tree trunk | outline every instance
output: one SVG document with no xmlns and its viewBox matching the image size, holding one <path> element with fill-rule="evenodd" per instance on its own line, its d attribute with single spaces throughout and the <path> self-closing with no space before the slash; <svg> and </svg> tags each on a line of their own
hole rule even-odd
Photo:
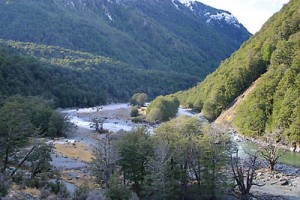
<svg viewBox="0 0 300 200">
<path fill-rule="evenodd" d="M 11 175 L 11 177 L 15 174 L 19 167 L 21 167 L 22 164 L 28 159 L 30 154 L 32 153 L 35 148 L 35 147 L 34 145 L 31 149 L 26 155 L 23 159 L 18 165 L 15 169 L 11 174 L 10 177 Z"/>
<path fill-rule="evenodd" d="M 276 162 L 270 161 L 269 162 L 269 168 L 272 172 L 274 169 L 274 165 L 275 167 Z"/>
</svg>

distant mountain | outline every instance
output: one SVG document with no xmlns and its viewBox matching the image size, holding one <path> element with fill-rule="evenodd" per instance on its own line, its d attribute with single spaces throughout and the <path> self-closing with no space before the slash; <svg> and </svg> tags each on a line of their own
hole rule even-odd
<svg viewBox="0 0 300 200">
<path fill-rule="evenodd" d="M 246 28 L 240 23 L 239 23 L 238 19 L 229 12 L 224 10 L 220 10 L 209 6 L 197 1 L 188 1 L 188 2 L 181 0 L 184 5 L 186 6 L 193 12 L 206 22 L 207 24 L 218 32 L 223 34 L 223 36 L 230 40 L 238 45 L 240 41 L 244 41 L 248 39 L 250 35 Z"/>
<path fill-rule="evenodd" d="M 217 24 L 211 26 L 205 18 L 199 16 L 178 1 L 171 0 L 54 0 L 0 0 L 0 27 L 6 27 L 0 29 L 0 38 L 11 40 L 48 45 L 52 45 L 108 57 L 128 64 L 133 67 L 150 70 L 158 70 L 179 72 L 193 75 L 199 78 L 203 78 L 215 69 L 221 60 L 225 59 L 245 41 L 251 35 L 243 26 L 232 28 L 232 34 L 228 31 L 220 32 Z M 242 36 L 237 36 L 235 32 L 239 32 Z M 224 26 L 223 22 L 218 26 Z M 215 12 L 219 11 L 211 8 Z"/>
<path fill-rule="evenodd" d="M 92 105 L 103 101 L 103 97 L 116 101 L 125 101 L 136 92 L 146 92 L 151 98 L 185 89 L 193 86 L 216 68 L 218 64 L 240 46 L 251 34 L 242 26 L 228 25 L 226 21 L 221 20 L 219 25 L 206 22 L 208 20 L 199 14 L 201 9 L 199 4 L 196 12 L 186 5 L 174 0 L 25 0 L 0 0 L 0 28 L 0 36 L 4 59 L 9 61 L 2 65 L 1 94 L 5 95 L 20 94 L 41 94 L 55 99 L 60 106 L 75 106 Z M 37 69 L 29 67 L 27 73 L 30 82 L 20 76 L 22 67 L 16 68 L 20 63 L 25 62 L 27 66 L 31 66 L 31 61 L 38 64 L 33 66 L 48 66 L 40 70 L 51 70 L 52 66 L 59 74 L 43 73 L 35 75 Z M 42 87 L 36 92 L 30 90 L 43 80 L 49 80 L 45 85 L 50 88 Z M 46 77 L 60 75 L 58 87 Z M 66 90 L 69 84 L 71 89 L 77 86 L 78 90 L 73 89 L 74 96 L 69 92 L 61 92 L 62 89 Z M 211 13 L 226 12 L 204 6 L 204 10 L 209 8 Z M 8 79 L 9 74 L 17 76 L 13 79 Z M 11 63 L 11 59 L 19 64 L 15 66 Z M 14 59 L 13 51 L 19 59 Z M 26 86 L 32 88 L 26 91 Z M 79 99 L 74 103 L 74 98 Z M 223 27 L 225 31 L 219 31 Z M 62 84 L 66 78 L 66 83 Z M 98 94 L 93 96 L 94 92 Z"/>
<path fill-rule="evenodd" d="M 288 4 L 283 7 L 281 11 L 272 16 L 259 32 L 253 36 L 246 42 L 229 58 L 222 62 L 218 69 L 195 87 L 189 90 L 176 93 L 177 96 L 184 105 L 195 108 L 203 112 L 204 116 L 213 122 L 223 111 L 223 113 L 217 122 L 228 122 L 233 124 L 238 131 L 249 136 L 258 136 L 262 135 L 266 132 L 278 132 L 282 134 L 282 139 L 287 138 L 291 141 L 300 141 L 300 16 L 299 12 L 300 8 L 300 2 L 297 0 L 291 0 Z"/>
<path fill-rule="evenodd" d="M 52 99 L 57 107 L 75 107 L 92 106 L 102 104 L 109 102 L 128 101 L 131 96 L 138 91 L 147 91 L 150 98 L 181 89 L 186 88 L 197 80 L 194 76 L 186 74 L 180 74 L 172 71 L 168 72 L 155 70 L 146 70 L 134 68 L 125 63 L 114 60 L 110 58 L 72 50 L 54 46 L 38 45 L 33 43 L 29 43 L 10 41 L 4 41 L 0 39 L 0 98 L 17 94 L 21 95 L 42 96 L 48 99 Z"/>
</svg>

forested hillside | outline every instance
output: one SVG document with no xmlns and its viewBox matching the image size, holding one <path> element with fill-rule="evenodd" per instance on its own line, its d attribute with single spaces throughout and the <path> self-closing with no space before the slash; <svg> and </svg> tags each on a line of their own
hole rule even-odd
<svg viewBox="0 0 300 200">
<path fill-rule="evenodd" d="M 136 91 L 149 93 L 151 97 L 176 91 L 193 86 L 216 68 L 222 59 L 226 58 L 244 42 L 251 34 L 237 21 L 233 24 L 229 24 L 223 19 L 218 19 L 219 27 L 212 26 L 197 13 L 193 12 L 189 7 L 177 1 L 167 0 L 158 1 L 138 0 L 129 1 L 123 0 L 66 0 L 62 1 L 52 0 L 29 0 L 25 1 L 19 0 L 0 0 L 0 26 L 5 28 L 0 29 L 0 37 L 6 41 L 10 40 L 24 42 L 31 42 L 38 45 L 29 44 L 23 45 L 19 43 L 12 47 L 20 49 L 19 44 L 26 53 L 30 53 L 37 57 L 41 56 L 52 63 L 58 60 L 63 61 L 58 64 L 63 65 L 67 62 L 60 59 L 73 56 L 74 52 L 63 50 L 62 56 L 58 48 L 39 46 L 43 45 L 60 47 L 77 51 L 84 52 L 85 56 L 80 55 L 80 59 L 86 59 L 86 52 L 93 55 L 105 57 L 115 62 L 114 66 L 118 65 L 117 69 L 113 68 L 109 71 L 120 72 L 118 80 L 127 80 L 126 74 L 122 71 L 131 67 L 130 74 L 141 73 L 143 77 L 133 78 L 142 80 L 150 76 L 161 76 L 163 80 L 156 80 L 162 84 L 162 88 L 169 87 L 167 83 L 171 82 L 171 89 L 158 89 L 154 91 L 152 86 L 146 87 L 138 87 Z M 102 90 L 111 90 L 112 96 L 117 99 L 125 99 L 133 93 L 117 88 L 108 89 L 106 85 Z M 102 84 L 114 86 L 119 85 L 114 83 L 116 78 L 111 76 L 112 82 L 101 79 Z M 219 29 L 226 25 L 227 32 L 220 33 Z M 216 13 L 223 11 L 208 7 Z M 198 10 L 203 7 L 203 13 L 207 6 L 201 5 Z M 144 85 L 141 81 L 136 80 L 139 84 Z M 172 84 L 181 80 L 180 84 Z M 137 73 L 131 71 L 137 69 Z M 50 53 L 53 49 L 55 53 Z M 139 70 L 149 70 L 144 72 Z"/>
<path fill-rule="evenodd" d="M 271 17 L 258 33 L 241 46 L 242 47 L 229 58 L 222 62 L 218 69 L 195 87 L 187 91 L 176 93 L 182 105 L 195 108 L 203 112 L 204 116 L 212 121 L 234 101 L 236 97 L 243 93 L 257 78 L 262 77 L 252 92 L 246 98 L 242 104 L 237 107 L 236 116 L 234 123 L 236 128 L 242 133 L 253 136 L 261 135 L 267 132 L 279 131 L 289 137 L 290 140 L 300 139 L 300 134 L 299 130 L 300 118 L 299 106 L 300 98 L 300 89 L 299 85 L 300 77 L 299 73 L 300 69 L 300 42 L 299 32 L 300 26 L 300 2 L 297 0 L 291 0 L 288 4 L 284 6 L 280 12 Z"/>
<path fill-rule="evenodd" d="M 0 91 L 2 96 L 10 96 L 15 94 L 28 95 L 38 95 L 43 96 L 48 99 L 53 99 L 56 105 L 61 107 L 88 106 L 103 104 L 109 101 L 127 101 L 136 91 L 146 91 L 151 98 L 161 94 L 165 94 L 191 86 L 197 79 L 193 76 L 185 74 L 180 74 L 173 72 L 163 72 L 156 70 L 145 70 L 133 68 L 124 63 L 113 60 L 109 58 L 52 46 L 37 45 L 32 43 L 24 43 L 11 41 L 7 42 L 0 40 Z"/>
<path fill-rule="evenodd" d="M 227 57 L 243 43 L 251 35 L 242 25 L 238 28 L 232 25 L 230 30 L 240 32 L 243 38 L 232 35 L 234 39 L 226 37 L 230 33 L 224 34 L 219 32 L 178 1 L 165 0 L 161 1 L 136 0 L 130 1 L 123 0 L 119 1 L 111 0 L 67 0 L 61 1 L 49 0 L 13 0 L 9 1 L 0 0 L 0 26 L 6 28 L 0 30 L 0 38 L 25 42 L 32 42 L 40 44 L 60 46 L 70 49 L 102 55 L 128 64 L 133 67 L 156 70 L 173 71 L 190 74 L 202 78 L 215 69 L 221 60 Z"/>
</svg>

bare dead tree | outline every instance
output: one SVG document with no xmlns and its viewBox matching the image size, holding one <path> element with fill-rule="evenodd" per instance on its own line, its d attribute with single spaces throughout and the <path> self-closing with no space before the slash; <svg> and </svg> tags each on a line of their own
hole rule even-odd
<svg viewBox="0 0 300 200">
<path fill-rule="evenodd" d="M 32 176 L 34 176 L 44 171 L 49 171 L 51 167 L 50 163 L 51 159 L 51 157 L 50 153 L 52 148 L 52 144 L 39 143 L 38 141 L 35 141 L 35 143 L 30 149 L 22 158 L 21 160 L 13 171 L 11 172 L 10 177 L 14 176 L 16 172 L 20 169 L 25 162 L 29 162 L 32 174 Z"/>
<path fill-rule="evenodd" d="M 92 174 L 96 177 L 96 181 L 99 183 L 104 184 L 105 187 L 108 187 L 108 183 L 109 179 L 116 169 L 116 164 L 119 158 L 118 155 L 113 146 L 113 140 L 117 140 L 110 134 L 106 134 L 104 139 L 103 137 L 103 139 L 99 141 L 98 145 L 94 148 L 93 153 L 94 157 L 92 162 L 90 164 L 90 168 L 92 172 Z"/>
<path fill-rule="evenodd" d="M 286 149 L 282 149 L 277 143 L 278 135 L 277 131 L 272 134 L 267 134 L 265 137 L 265 143 L 261 144 L 260 145 L 259 149 L 262 156 L 268 163 L 269 164 L 269 168 L 272 172 L 274 170 L 274 166 L 277 164 L 279 158 L 285 154 L 286 153 Z"/>
<path fill-rule="evenodd" d="M 96 106 L 96 110 L 99 111 L 103 109 L 103 107 L 101 106 Z"/>
<path fill-rule="evenodd" d="M 106 117 L 102 118 L 98 118 L 96 117 L 92 119 L 92 123 L 91 128 L 95 128 L 95 132 L 103 133 L 105 132 L 103 126 L 104 122 L 108 119 Z"/>
<path fill-rule="evenodd" d="M 254 175 L 257 168 L 256 163 L 259 153 L 257 150 L 254 155 L 249 155 L 249 157 L 246 162 L 242 162 L 240 158 L 238 156 L 238 149 L 236 152 L 236 156 L 233 157 L 231 154 L 231 166 L 234 178 L 236 185 L 233 187 L 235 188 L 237 187 L 241 195 L 242 199 L 251 196 L 250 191 L 250 190 L 253 185 L 262 186 L 253 182 Z"/>
<path fill-rule="evenodd" d="M 10 175 L 12 177 L 16 172 L 23 164 L 30 156 L 33 151 L 35 150 L 36 146 L 33 146 L 27 153 L 23 158 L 19 164 L 17 166 L 12 172 Z"/>
</svg>

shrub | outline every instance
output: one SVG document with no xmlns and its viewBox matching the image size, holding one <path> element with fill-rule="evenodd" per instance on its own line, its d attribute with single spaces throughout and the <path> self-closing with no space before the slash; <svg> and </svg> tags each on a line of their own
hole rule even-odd
<svg viewBox="0 0 300 200">
<path fill-rule="evenodd" d="M 135 106 L 131 108 L 131 112 L 130 113 L 131 117 L 137 117 L 139 114 L 138 108 Z"/>
<path fill-rule="evenodd" d="M 7 175 L 1 172 L 0 173 L 0 200 L 2 196 L 3 197 L 7 195 L 9 187 L 10 187 L 10 182 L 11 182 Z"/>
<path fill-rule="evenodd" d="M 144 120 L 140 117 L 134 117 L 131 119 L 133 123 L 142 123 L 143 121 Z"/>
</svg>

